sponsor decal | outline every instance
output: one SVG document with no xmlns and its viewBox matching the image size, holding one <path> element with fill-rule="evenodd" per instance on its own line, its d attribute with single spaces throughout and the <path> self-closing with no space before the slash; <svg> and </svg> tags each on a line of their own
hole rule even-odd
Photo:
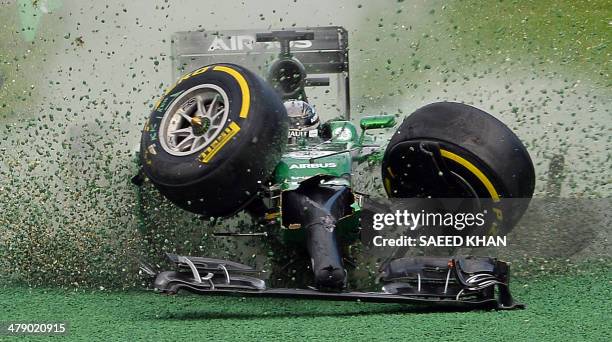
<svg viewBox="0 0 612 342">
<path fill-rule="evenodd" d="M 208 163 L 216 153 L 236 135 L 241 128 L 235 123 L 231 122 L 217 138 L 200 154 L 199 158 L 200 162 L 204 163 Z"/>
<path fill-rule="evenodd" d="M 318 135 L 318 131 L 316 130 L 305 131 L 289 129 L 289 137 L 317 137 Z"/>
<path fill-rule="evenodd" d="M 267 42 L 257 43 L 255 40 L 255 36 L 249 35 L 238 35 L 234 36 L 228 36 L 224 37 L 220 36 L 216 36 L 208 48 L 208 51 L 234 51 L 253 50 L 255 43 L 265 47 L 265 49 L 276 49 L 280 48 L 280 44 L 277 42 Z M 300 41 L 294 41 L 290 42 L 290 47 L 297 49 L 304 49 L 312 46 L 312 41 L 306 40 L 302 40 Z"/>
<path fill-rule="evenodd" d="M 290 165 L 290 169 L 306 169 L 327 168 L 332 168 L 337 167 L 337 164 L 333 162 L 329 162 L 325 163 L 315 163 L 295 164 Z"/>
</svg>

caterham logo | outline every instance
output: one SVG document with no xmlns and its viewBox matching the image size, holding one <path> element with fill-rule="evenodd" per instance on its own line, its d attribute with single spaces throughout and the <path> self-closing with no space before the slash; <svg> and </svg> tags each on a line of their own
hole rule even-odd
<svg viewBox="0 0 612 342">
<path fill-rule="evenodd" d="M 230 51 L 253 50 L 255 42 L 255 37 L 248 35 L 238 35 L 234 36 L 216 36 L 211 44 L 208 48 L 208 51 L 214 51 L 219 50 Z M 299 41 L 293 41 L 289 43 L 292 48 L 303 49 L 308 48 L 312 46 L 312 41 L 306 40 Z M 258 44 L 265 44 L 265 49 L 279 48 L 280 44 L 277 42 L 267 42 Z"/>
<path fill-rule="evenodd" d="M 290 169 L 305 169 L 326 168 L 333 168 L 337 166 L 337 164 L 332 162 L 327 162 L 329 163 L 321 163 L 301 164 L 294 164 L 290 166 Z"/>
</svg>

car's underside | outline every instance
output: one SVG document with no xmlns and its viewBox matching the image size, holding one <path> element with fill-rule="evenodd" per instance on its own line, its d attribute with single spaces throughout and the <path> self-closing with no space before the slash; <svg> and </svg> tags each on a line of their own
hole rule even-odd
<svg viewBox="0 0 612 342">
<path fill-rule="evenodd" d="M 502 212 L 497 204 L 501 198 L 530 198 L 533 192 L 533 165 L 523 144 L 503 123 L 486 113 L 468 105 L 447 102 L 435 103 L 419 109 L 403 121 L 389 141 L 372 138 L 368 131 L 396 126 L 395 115 L 364 116 L 360 122 L 361 134 L 351 120 L 348 86 L 348 35 L 338 26 L 297 31 L 248 32 L 208 35 L 198 32 L 178 34 L 176 41 L 189 43 L 176 47 L 177 63 L 189 71 L 160 99 L 144 129 L 140 152 L 141 176 L 149 179 L 163 195 L 180 207 L 205 217 L 227 217 L 244 210 L 253 217 L 253 222 L 275 233 L 280 242 L 300 245 L 309 261 L 313 282 L 299 289 L 271 288 L 258 276 L 261 271 L 239 263 L 212 258 L 167 255 L 177 270 L 161 272 L 145 265 L 143 269 L 155 276 L 154 287 L 161 292 L 172 293 L 182 290 L 211 295 L 235 294 L 239 295 L 381 302 L 441 304 L 505 309 L 520 308 L 509 293 L 509 265 L 493 258 L 456 256 L 440 257 L 415 257 L 397 256 L 382 263 L 377 280 L 381 287 L 380 292 L 357 292 L 349 290 L 343 252 L 347 245 L 359 243 L 362 194 L 353 192 L 352 176 L 354 167 L 376 155 L 382 159 L 382 184 L 389 198 L 457 198 L 486 199 L 492 213 Z M 330 77 L 336 76 L 340 116 L 321 123 L 306 89 L 330 86 Z M 266 79 L 222 57 L 264 59 L 279 48 L 278 57 L 269 63 Z M 506 234 L 526 209 L 522 206 L 504 210 L 504 222 L 488 232 Z M 317 126 L 294 127 L 303 112 Z M 287 107 L 287 101 L 299 102 L 304 110 L 292 116 Z M 216 58 L 214 64 L 200 64 L 202 56 Z M 242 55 L 224 50 L 250 50 Z M 198 45 L 211 47 L 204 51 Z"/>
</svg>

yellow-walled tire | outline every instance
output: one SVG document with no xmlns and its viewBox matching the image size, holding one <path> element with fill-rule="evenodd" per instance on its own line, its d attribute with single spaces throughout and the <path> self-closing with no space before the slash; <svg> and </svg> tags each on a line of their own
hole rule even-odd
<svg viewBox="0 0 612 342">
<path fill-rule="evenodd" d="M 288 126 L 288 118 L 280 98 L 263 79 L 245 68 L 232 64 L 214 64 L 197 69 L 182 77 L 158 102 L 143 130 L 140 151 L 141 162 L 145 174 L 162 194 L 183 209 L 208 217 L 229 216 L 240 210 L 253 199 L 271 174 L 282 155 L 286 141 Z"/>
<path fill-rule="evenodd" d="M 495 233 L 503 233 L 509 231 L 518 221 L 526 209 L 533 194 L 535 183 L 534 167 L 528 152 L 518 137 L 503 123 L 491 115 L 479 109 L 465 104 L 449 102 L 432 103 L 419 109 L 404 120 L 392 137 L 384 155 L 382 167 L 382 177 L 388 197 L 431 197 L 435 198 L 458 197 L 466 197 L 489 198 L 493 203 L 507 199 L 515 199 L 506 201 L 503 222 L 503 230 Z M 423 165 L 418 152 L 418 148 L 430 150 L 422 152 L 431 154 L 439 165 L 440 169 L 449 170 L 460 184 L 443 183 L 438 171 L 433 172 L 431 165 Z M 450 184 L 446 189 L 440 184 Z"/>
</svg>

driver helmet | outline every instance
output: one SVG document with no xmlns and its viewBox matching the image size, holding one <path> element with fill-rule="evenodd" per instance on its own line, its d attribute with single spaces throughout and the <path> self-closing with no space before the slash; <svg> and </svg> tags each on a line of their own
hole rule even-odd
<svg viewBox="0 0 612 342">
<path fill-rule="evenodd" d="M 319 124 L 319 118 L 314 108 L 306 102 L 301 100 L 289 100 L 284 103 L 289 119 L 289 127 L 290 131 L 310 132 L 309 131 L 317 130 Z"/>
</svg>

